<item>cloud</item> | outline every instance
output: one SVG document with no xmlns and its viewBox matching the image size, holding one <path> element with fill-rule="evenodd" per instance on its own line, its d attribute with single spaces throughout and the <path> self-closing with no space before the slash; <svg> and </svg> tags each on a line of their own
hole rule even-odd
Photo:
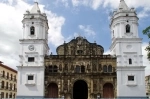
<svg viewBox="0 0 150 99">
<path fill-rule="evenodd" d="M 62 5 L 66 7 L 67 9 L 69 6 L 69 1 L 67 0 L 57 0 L 53 3 L 57 6 L 62 6 Z"/>
<path fill-rule="evenodd" d="M 22 30 L 22 26 L 21 21 L 23 17 L 23 13 L 24 13 L 26 9 L 24 8 L 28 7 L 28 8 L 31 6 L 25 3 L 20 0 L 18 0 L 17 4 L 14 3 L 13 0 L 10 0 L 6 3 L 0 3 L 0 12 L 4 14 L 1 14 L 0 17 L 0 35 L 1 33 L 0 40 L 0 47 L 1 45 L 0 54 L 0 61 L 3 61 L 4 63 L 5 64 L 15 69 L 16 69 L 16 65 L 19 65 L 18 51 L 19 43 L 19 39 L 21 38 Z M 12 6 L 13 5 L 15 6 Z"/>
<path fill-rule="evenodd" d="M 105 55 L 111 54 L 110 50 L 108 50 L 104 52 L 104 56 Z"/>
<path fill-rule="evenodd" d="M 55 47 L 61 44 L 62 44 L 63 41 L 64 43 L 64 37 L 63 37 L 61 32 L 63 24 L 64 24 L 65 20 L 65 18 L 61 16 L 57 16 L 59 15 L 53 13 L 50 11 L 45 11 L 47 15 L 48 19 L 49 27 L 49 36 L 48 34 L 49 43 L 53 44 Z"/>
<path fill-rule="evenodd" d="M 73 6 L 77 6 L 81 5 L 88 6 L 88 2 L 90 1 L 87 0 L 72 0 L 72 2 Z"/>
<path fill-rule="evenodd" d="M 92 0 L 92 5 L 91 5 L 94 10 L 98 10 L 96 9 L 100 7 L 99 6 L 102 4 L 102 0 Z"/>
<path fill-rule="evenodd" d="M 126 4 L 130 7 L 136 7 L 134 8 L 143 7 L 149 7 L 150 1 L 148 0 L 137 0 L 139 1 L 135 0 L 125 0 Z M 120 1 L 121 0 L 104 0 L 103 6 L 106 7 L 110 6 L 110 7 L 114 8 L 118 8 Z"/>
<path fill-rule="evenodd" d="M 93 10 L 97 10 L 102 3 L 102 0 L 72 0 L 72 4 L 74 7 L 81 6 L 91 7 Z"/>
<path fill-rule="evenodd" d="M 138 17 L 140 18 L 144 18 L 150 16 L 150 7 L 145 7 L 143 10 L 138 13 Z"/>
<path fill-rule="evenodd" d="M 19 38 L 20 40 L 23 32 L 22 30 L 22 26 L 23 26 L 21 22 L 23 19 L 23 15 L 26 10 L 32 8 L 30 7 L 34 6 L 27 3 L 22 0 L 9 0 L 7 1 L 5 0 L 5 2 L 3 1 L 1 2 L 0 0 L 0 13 L 1 11 L 0 20 L 0 35 L 1 33 L 0 40 L 0 47 L 1 45 L 0 52 L 0 61 L 4 62 L 3 64 L 7 65 L 15 69 L 17 68 L 15 67 L 19 65 L 19 49 L 18 49 L 20 45 L 19 44 Z M 44 5 L 39 5 L 40 9 L 46 12 L 49 24 L 49 43 L 53 44 L 55 46 L 59 45 L 64 41 L 64 37 L 63 37 L 61 32 L 61 28 L 65 21 L 65 18 L 45 9 L 44 10 Z"/>
<path fill-rule="evenodd" d="M 141 18 L 148 17 L 150 14 L 147 13 L 150 11 L 150 5 L 149 7 L 150 1 L 150 0 L 137 0 L 139 1 L 135 0 L 125 0 L 125 1 L 128 6 L 128 7 L 132 8 L 131 7 L 137 8 L 141 8 L 142 9 L 138 14 L 139 18 Z M 109 7 L 113 9 L 117 9 L 119 5 L 120 0 L 104 0 L 103 5 L 104 9 L 105 7 Z"/>
<path fill-rule="evenodd" d="M 91 9 L 96 10 L 101 6 L 105 8 L 109 7 L 110 9 L 111 7 L 111 10 L 117 9 L 119 5 L 120 1 L 121 0 L 72 0 L 72 3 L 73 7 L 83 6 L 93 8 Z M 139 11 L 141 12 L 138 13 L 139 18 L 142 18 L 150 16 L 149 11 L 150 13 L 150 8 L 149 3 L 150 5 L 150 0 L 137 0 L 139 1 L 135 0 L 125 0 L 126 4 L 131 8 L 132 7 L 136 8 L 140 8 L 143 9 Z M 69 0 L 65 0 L 67 2 Z M 63 0 L 61 0 L 61 1 L 65 1 Z"/>
<path fill-rule="evenodd" d="M 85 35 L 89 36 L 93 36 L 93 38 L 96 34 L 93 30 L 91 26 L 89 25 L 83 26 L 85 25 L 79 25 L 79 29 L 81 29 L 85 34 Z"/>
</svg>

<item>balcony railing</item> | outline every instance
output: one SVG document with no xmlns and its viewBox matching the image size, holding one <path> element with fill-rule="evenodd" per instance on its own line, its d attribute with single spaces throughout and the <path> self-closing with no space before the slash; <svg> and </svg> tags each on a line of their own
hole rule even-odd
<svg viewBox="0 0 150 99">
<path fill-rule="evenodd" d="M 6 86 L 0 86 L 0 90 L 4 90 L 15 91 L 16 93 L 17 89 L 17 88 L 10 87 Z"/>
<path fill-rule="evenodd" d="M 7 75 L 0 74 L 0 77 L 5 79 L 8 80 L 16 82 L 18 80 L 16 78 L 7 76 Z"/>
</svg>

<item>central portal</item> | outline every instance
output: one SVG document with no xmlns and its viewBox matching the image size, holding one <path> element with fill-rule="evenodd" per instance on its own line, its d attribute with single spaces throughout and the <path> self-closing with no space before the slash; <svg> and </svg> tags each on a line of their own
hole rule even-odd
<svg viewBox="0 0 150 99">
<path fill-rule="evenodd" d="M 87 99 L 88 97 L 88 87 L 86 82 L 82 80 L 79 80 L 75 82 L 73 88 L 73 99 Z"/>
</svg>

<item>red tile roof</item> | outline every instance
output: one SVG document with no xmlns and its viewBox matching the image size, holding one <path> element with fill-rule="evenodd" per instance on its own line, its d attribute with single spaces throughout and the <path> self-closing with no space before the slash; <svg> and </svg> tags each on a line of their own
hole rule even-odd
<svg viewBox="0 0 150 99">
<path fill-rule="evenodd" d="M 3 64 L 2 63 L 4 62 L 0 61 L 0 66 L 5 68 L 16 73 L 17 73 L 17 70 L 13 69 L 10 67 Z"/>
</svg>

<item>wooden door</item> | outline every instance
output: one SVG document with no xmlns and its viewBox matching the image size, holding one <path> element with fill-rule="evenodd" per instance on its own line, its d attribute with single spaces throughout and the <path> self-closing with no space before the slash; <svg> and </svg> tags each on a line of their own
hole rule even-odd
<svg viewBox="0 0 150 99">
<path fill-rule="evenodd" d="M 114 98 L 114 94 L 113 85 L 110 83 L 106 83 L 105 85 L 104 83 L 103 90 L 103 98 Z"/>
<path fill-rule="evenodd" d="M 51 83 L 50 85 L 49 83 L 48 90 L 48 97 L 46 98 L 58 98 L 58 88 L 57 84 L 53 83 Z"/>
</svg>

